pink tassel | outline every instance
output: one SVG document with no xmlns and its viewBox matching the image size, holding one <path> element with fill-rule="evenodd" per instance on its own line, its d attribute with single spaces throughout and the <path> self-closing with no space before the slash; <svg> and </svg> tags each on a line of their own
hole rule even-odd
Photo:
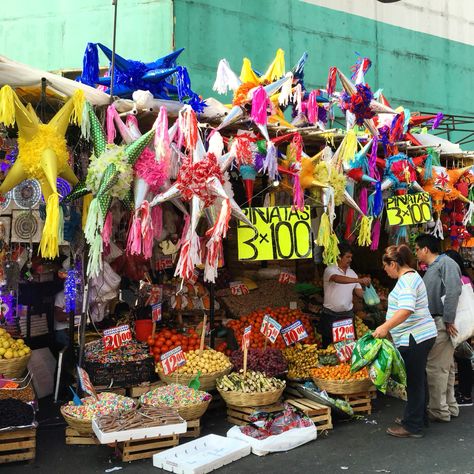
<svg viewBox="0 0 474 474">
<path fill-rule="evenodd" d="M 337 78 L 337 68 L 335 67 L 330 67 L 328 76 L 327 85 L 326 87 L 328 95 L 332 95 L 335 91 Z"/>
<path fill-rule="evenodd" d="M 214 226 L 207 231 L 206 235 L 210 237 L 206 245 L 207 249 L 204 274 L 205 281 L 215 282 L 217 276 L 217 272 L 219 257 L 222 251 L 222 241 L 226 236 L 230 220 L 232 207 L 229 198 L 223 201 L 219 216 Z"/>
<path fill-rule="evenodd" d="M 365 216 L 367 214 L 368 204 L 368 197 L 367 188 L 363 187 L 360 192 L 359 197 L 359 206 Z"/>
<path fill-rule="evenodd" d="M 261 125 L 266 125 L 267 121 L 267 109 L 270 102 L 268 98 L 267 94 L 265 90 L 261 85 L 253 92 L 251 112 L 251 117 L 254 122 Z"/>
<path fill-rule="evenodd" d="M 312 90 L 309 95 L 309 97 L 307 103 L 307 116 L 308 120 L 311 124 L 315 124 L 317 122 L 318 118 L 318 109 L 317 96 L 317 92 L 316 90 Z"/>
<path fill-rule="evenodd" d="M 374 251 L 378 249 L 380 236 L 381 228 L 381 219 L 376 219 L 373 226 L 372 230 L 372 234 L 371 237 L 372 241 L 370 249 Z"/>
<path fill-rule="evenodd" d="M 151 218 L 153 223 L 154 237 L 154 238 L 158 240 L 161 236 L 163 228 L 163 214 L 162 209 L 160 205 L 159 205 L 152 207 L 151 214 Z"/>
<path fill-rule="evenodd" d="M 117 113 L 115 108 L 113 105 L 109 105 L 107 109 L 106 116 L 107 138 L 107 143 L 109 143 L 110 144 L 114 142 L 116 135 L 116 131 L 114 123 L 114 117 Z"/>
<path fill-rule="evenodd" d="M 304 207 L 304 194 L 300 184 L 300 179 L 299 174 L 296 174 L 293 179 L 293 207 L 301 211 Z"/>
<path fill-rule="evenodd" d="M 141 236 L 142 238 L 141 229 L 141 224 L 139 214 L 139 210 L 136 210 L 134 214 L 129 232 L 127 243 L 127 253 L 134 255 L 139 255 L 141 252 Z"/>
<path fill-rule="evenodd" d="M 171 152 L 170 147 L 170 142 L 168 130 L 168 120 L 166 107 L 162 106 L 160 110 L 159 114 L 155 122 L 155 134 L 154 145 L 157 162 L 163 160 L 169 161 Z"/>
<path fill-rule="evenodd" d="M 194 267 L 201 264 L 200 251 L 200 241 L 199 237 L 196 233 L 192 233 L 194 234 L 182 244 L 179 259 L 177 263 L 175 272 L 175 276 L 179 276 L 185 280 L 189 280 L 193 275 L 194 271 Z"/>
<path fill-rule="evenodd" d="M 112 213 L 109 211 L 106 216 L 106 217 L 102 232 L 101 234 L 104 245 L 107 246 L 110 244 L 110 241 L 112 233 L 112 225 L 113 221 L 112 217 Z"/>
<path fill-rule="evenodd" d="M 346 216 L 346 225 L 344 237 L 345 240 L 349 240 L 351 236 L 352 232 L 352 226 L 354 215 L 354 209 L 349 207 Z"/>
<path fill-rule="evenodd" d="M 142 204 L 140 209 L 142 222 L 141 223 L 142 245 L 142 249 L 144 258 L 149 259 L 151 258 L 153 249 L 153 239 L 154 231 L 151 213 L 150 211 L 149 202 L 145 200 Z"/>
</svg>

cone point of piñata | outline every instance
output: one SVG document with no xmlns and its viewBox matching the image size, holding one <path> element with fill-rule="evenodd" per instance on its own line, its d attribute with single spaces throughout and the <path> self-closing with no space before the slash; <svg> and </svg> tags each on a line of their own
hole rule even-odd
<svg viewBox="0 0 474 474">
<path fill-rule="evenodd" d="M 254 186 L 254 180 L 250 179 L 245 179 L 243 180 L 244 184 L 246 193 L 247 202 L 249 207 L 251 207 L 252 203 Z"/>
</svg>

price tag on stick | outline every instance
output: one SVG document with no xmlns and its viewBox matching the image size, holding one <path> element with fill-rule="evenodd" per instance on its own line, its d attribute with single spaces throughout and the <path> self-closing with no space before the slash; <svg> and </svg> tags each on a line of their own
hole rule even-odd
<svg viewBox="0 0 474 474">
<path fill-rule="evenodd" d="M 123 325 L 105 330 L 104 331 L 103 342 L 105 350 L 113 350 L 117 349 L 128 342 L 132 339 L 132 335 L 128 325 Z"/>
<path fill-rule="evenodd" d="M 283 338 L 286 345 L 288 346 L 308 337 L 308 336 L 301 321 L 297 320 L 292 324 L 281 329 L 281 334 Z"/>
<path fill-rule="evenodd" d="M 268 315 L 266 314 L 263 319 L 260 331 L 272 344 L 276 341 L 282 327 L 280 324 Z"/>
<path fill-rule="evenodd" d="M 162 367 L 165 375 L 168 375 L 172 373 L 180 367 L 184 365 L 186 362 L 185 354 L 182 350 L 181 346 L 177 346 L 177 347 L 169 351 L 164 354 L 162 354 L 160 358 Z"/>
<path fill-rule="evenodd" d="M 354 340 L 355 338 L 354 328 L 353 324 L 352 319 L 348 318 L 343 320 L 337 321 L 332 324 L 332 330 L 333 342 L 336 343 L 340 341 L 347 340 Z"/>
<path fill-rule="evenodd" d="M 334 344 L 336 351 L 337 356 L 340 362 L 343 363 L 351 359 L 353 350 L 354 350 L 355 345 L 355 341 L 353 339 L 352 341 L 348 340 L 343 340 L 345 341 L 341 341 Z"/>
<path fill-rule="evenodd" d="M 162 303 L 157 303 L 152 306 L 152 320 L 154 323 L 159 322 L 162 320 Z"/>
<path fill-rule="evenodd" d="M 251 325 L 246 327 L 245 326 L 244 332 L 242 336 L 242 341 L 241 345 L 243 351 L 245 348 L 248 349 L 250 345 L 250 340 L 252 327 Z"/>
</svg>

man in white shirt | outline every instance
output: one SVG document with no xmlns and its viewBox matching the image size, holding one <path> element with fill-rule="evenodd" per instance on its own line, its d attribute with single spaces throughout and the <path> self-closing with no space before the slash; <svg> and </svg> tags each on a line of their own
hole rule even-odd
<svg viewBox="0 0 474 474">
<path fill-rule="evenodd" d="M 326 347 L 332 343 L 332 326 L 334 322 L 345 319 L 353 319 L 354 315 L 353 310 L 353 293 L 363 299 L 363 291 L 362 286 L 366 286 L 370 285 L 370 277 L 360 278 L 350 267 L 353 255 L 351 247 L 344 243 L 339 244 L 340 255 L 336 265 L 330 265 L 325 269 L 323 277 L 324 291 L 324 300 L 320 323 L 320 327 L 323 340 L 323 346 Z"/>
</svg>

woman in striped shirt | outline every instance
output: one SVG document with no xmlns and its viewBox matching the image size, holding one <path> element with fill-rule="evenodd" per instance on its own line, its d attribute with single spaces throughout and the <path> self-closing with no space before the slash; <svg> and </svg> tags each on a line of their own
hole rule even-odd
<svg viewBox="0 0 474 474">
<path fill-rule="evenodd" d="M 403 418 L 397 418 L 394 422 L 398 425 L 387 429 L 387 434 L 398 437 L 410 437 L 419 438 L 423 436 L 422 429 L 427 423 L 427 416 L 426 411 L 428 399 L 428 391 L 426 377 L 426 365 L 428 354 L 434 344 L 437 333 L 435 323 L 429 311 L 425 284 L 420 276 L 413 268 L 413 256 L 411 250 L 405 245 L 387 247 L 382 260 L 384 269 L 390 278 L 397 279 L 397 283 L 388 298 L 388 308 L 386 316 L 386 322 L 377 328 L 373 333 L 373 337 L 384 338 L 390 333 L 405 362 L 407 374 L 407 403 Z"/>
</svg>

